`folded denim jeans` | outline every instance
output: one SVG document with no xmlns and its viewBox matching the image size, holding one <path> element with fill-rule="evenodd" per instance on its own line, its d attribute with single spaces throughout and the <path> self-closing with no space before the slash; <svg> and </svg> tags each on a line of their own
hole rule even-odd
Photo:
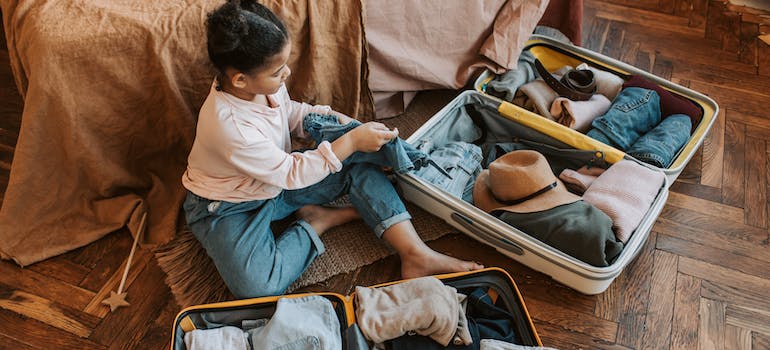
<svg viewBox="0 0 770 350">
<path fill-rule="evenodd" d="M 664 168 L 669 166 L 678 152 L 688 140 L 690 136 L 691 124 L 691 120 L 689 116 L 682 114 L 675 114 L 666 118 L 654 128 L 642 136 L 627 150 L 627 154 L 639 160 L 657 167 Z"/>
<path fill-rule="evenodd" d="M 586 135 L 620 150 L 624 151 L 631 147 L 640 137 L 659 124 L 661 120 L 660 105 L 660 98 L 655 91 L 641 88 L 631 87 L 623 89 L 613 102 L 609 110 L 604 114 L 593 120 L 591 124 L 593 128 L 588 131 Z"/>
<path fill-rule="evenodd" d="M 691 120 L 691 124 L 693 129 L 699 125 L 703 115 L 701 108 L 689 100 L 679 95 L 675 94 L 648 80 L 638 75 L 633 75 L 623 84 L 623 88 L 636 87 L 654 90 L 658 93 L 660 100 L 661 119 L 664 119 L 672 115 L 679 114 L 683 114 L 688 115 Z"/>
</svg>

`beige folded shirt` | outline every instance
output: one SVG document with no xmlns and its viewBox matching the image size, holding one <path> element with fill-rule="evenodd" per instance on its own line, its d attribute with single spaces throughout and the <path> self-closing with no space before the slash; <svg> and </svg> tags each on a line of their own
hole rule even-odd
<svg viewBox="0 0 770 350">
<path fill-rule="evenodd" d="M 356 287 L 356 299 L 357 303 L 356 316 L 360 329 L 365 336 L 376 343 L 381 343 L 398 337 L 412 331 L 418 334 L 427 336 L 444 346 L 448 345 L 453 339 L 458 328 L 460 306 L 455 288 L 444 284 L 436 278 L 428 276 L 409 280 L 405 282 L 379 288 Z"/>
</svg>

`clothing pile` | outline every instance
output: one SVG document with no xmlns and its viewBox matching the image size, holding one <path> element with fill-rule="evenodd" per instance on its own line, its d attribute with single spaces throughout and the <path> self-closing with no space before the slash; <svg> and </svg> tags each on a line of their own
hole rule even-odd
<svg viewBox="0 0 770 350">
<path fill-rule="evenodd" d="M 506 100 L 558 123 L 586 134 L 592 138 L 623 151 L 641 161 L 662 168 L 668 167 L 702 118 L 702 111 L 693 103 L 638 75 L 623 77 L 611 72 L 582 63 L 576 67 L 566 65 L 552 72 L 548 71 L 540 61 L 528 50 L 519 57 L 518 68 L 498 76 L 487 84 L 486 91 L 490 94 Z"/>
<path fill-rule="evenodd" d="M 453 177 L 450 181 L 429 168 L 414 171 L 415 175 L 453 196 L 472 204 L 506 223 L 564 253 L 593 266 L 604 267 L 612 265 L 620 255 L 628 241 L 651 207 L 664 183 L 665 175 L 633 160 L 622 160 L 611 165 L 606 162 L 601 151 L 563 148 L 519 137 L 510 137 L 510 141 L 500 142 L 500 134 L 488 139 L 481 135 L 475 142 L 451 141 L 438 145 L 433 144 L 443 142 L 433 138 L 425 138 L 415 147 L 426 152 Z M 464 109 L 468 119 L 475 113 L 496 113 L 467 104 Z M 634 186 L 627 186 L 630 178 L 634 178 Z M 486 125 L 477 125 L 479 129 L 490 128 Z M 482 120 L 484 116 L 477 116 L 475 120 Z"/>
<path fill-rule="evenodd" d="M 423 277 L 401 283 L 379 288 L 356 287 L 357 310 L 356 315 L 362 333 L 379 348 L 394 350 L 420 349 L 424 350 L 457 349 L 546 349 L 517 345 L 519 338 L 515 330 L 515 317 L 502 307 L 497 305 L 488 288 L 471 288 L 460 290 L 446 285 L 435 277 Z"/>
</svg>

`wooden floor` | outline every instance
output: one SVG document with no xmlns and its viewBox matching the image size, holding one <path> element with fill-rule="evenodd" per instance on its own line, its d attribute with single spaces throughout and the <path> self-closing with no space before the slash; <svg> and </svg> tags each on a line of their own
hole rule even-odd
<svg viewBox="0 0 770 350">
<path fill-rule="evenodd" d="M 712 0 L 684 0 L 608 1 L 586 0 L 583 45 L 714 97 L 721 107 L 719 118 L 704 143 L 671 190 L 668 202 L 641 253 L 602 295 L 584 296 L 457 233 L 430 243 L 434 249 L 508 270 L 518 283 L 544 344 L 562 349 L 770 349 L 770 250 L 768 232 L 768 186 L 770 179 L 770 46 L 756 37 L 770 32 L 770 28 L 759 14 Z M 82 248 L 22 269 L 7 261 L 0 262 L 0 349 L 32 349 L 169 348 L 171 323 L 179 309 L 163 281 L 164 275 L 148 251 L 139 250 L 126 285 L 131 306 L 112 313 L 99 302 L 118 285 L 132 239 L 124 230 Z M 0 62 L 0 197 L 4 192 L 20 124 L 22 105 L 9 70 L 7 49 L 2 48 Z M 348 292 L 356 285 L 367 285 L 398 279 L 398 260 L 393 256 L 349 274 L 340 275 L 306 290 Z M 418 102 L 428 113 L 445 103 L 452 93 L 429 93 L 420 95 Z"/>
</svg>

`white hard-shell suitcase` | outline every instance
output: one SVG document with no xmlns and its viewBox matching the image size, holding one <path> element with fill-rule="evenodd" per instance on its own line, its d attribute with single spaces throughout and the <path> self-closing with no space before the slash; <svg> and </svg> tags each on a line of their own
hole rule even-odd
<svg viewBox="0 0 770 350">
<path fill-rule="evenodd" d="M 513 227 L 508 224 L 417 176 L 413 173 L 398 174 L 397 183 L 405 198 L 447 222 L 462 232 L 523 264 L 548 275 L 554 279 L 584 294 L 601 294 L 635 257 L 646 240 L 655 221 L 665 204 L 668 194 L 668 180 L 664 181 L 654 201 L 618 257 L 609 267 L 599 267 L 588 264 L 564 253 Z M 462 109 L 467 104 L 472 104 L 495 111 L 500 109 L 500 101 L 472 90 L 463 92 L 437 113 L 407 139 L 410 144 L 417 145 L 423 140 L 429 140 L 437 146 L 453 141 L 472 142 L 475 135 L 463 135 L 457 132 L 475 124 Z M 547 140 L 558 147 L 569 148 L 568 144 L 520 123 L 515 118 L 496 112 L 494 117 L 484 121 L 491 133 L 537 140 L 541 142 Z M 644 166 L 655 171 L 661 170 L 639 162 Z"/>
<path fill-rule="evenodd" d="M 623 159 L 632 160 L 652 170 L 662 172 L 666 178 L 657 196 L 620 255 L 609 267 L 598 267 L 585 263 L 558 250 L 505 223 L 493 216 L 423 180 L 411 173 L 398 176 L 398 184 L 406 199 L 440 217 L 461 231 L 519 262 L 541 272 L 578 291 L 587 294 L 597 294 L 603 292 L 640 251 L 667 199 L 669 186 L 673 183 L 693 156 L 717 118 L 718 106 L 713 100 L 704 95 L 656 76 L 630 65 L 592 51 L 535 34 L 525 46 L 550 72 L 566 65 L 577 66 L 582 62 L 625 78 L 631 75 L 639 75 L 671 92 L 691 101 L 703 111 L 700 123 L 694 126 L 690 137 L 667 168 L 660 168 L 637 161 L 623 152 L 569 128 L 503 100 L 485 93 L 487 83 L 497 76 L 487 70 L 477 79 L 474 86 L 476 90 L 463 92 L 435 115 L 406 140 L 416 146 L 425 139 L 437 146 L 446 141 L 472 141 L 468 135 L 466 140 L 455 130 L 470 120 L 462 120 L 459 112 L 465 104 L 476 103 L 498 112 L 495 120 L 487 123 L 496 132 L 531 135 L 553 139 L 566 148 L 601 151 L 605 160 L 611 164 Z"/>
</svg>

